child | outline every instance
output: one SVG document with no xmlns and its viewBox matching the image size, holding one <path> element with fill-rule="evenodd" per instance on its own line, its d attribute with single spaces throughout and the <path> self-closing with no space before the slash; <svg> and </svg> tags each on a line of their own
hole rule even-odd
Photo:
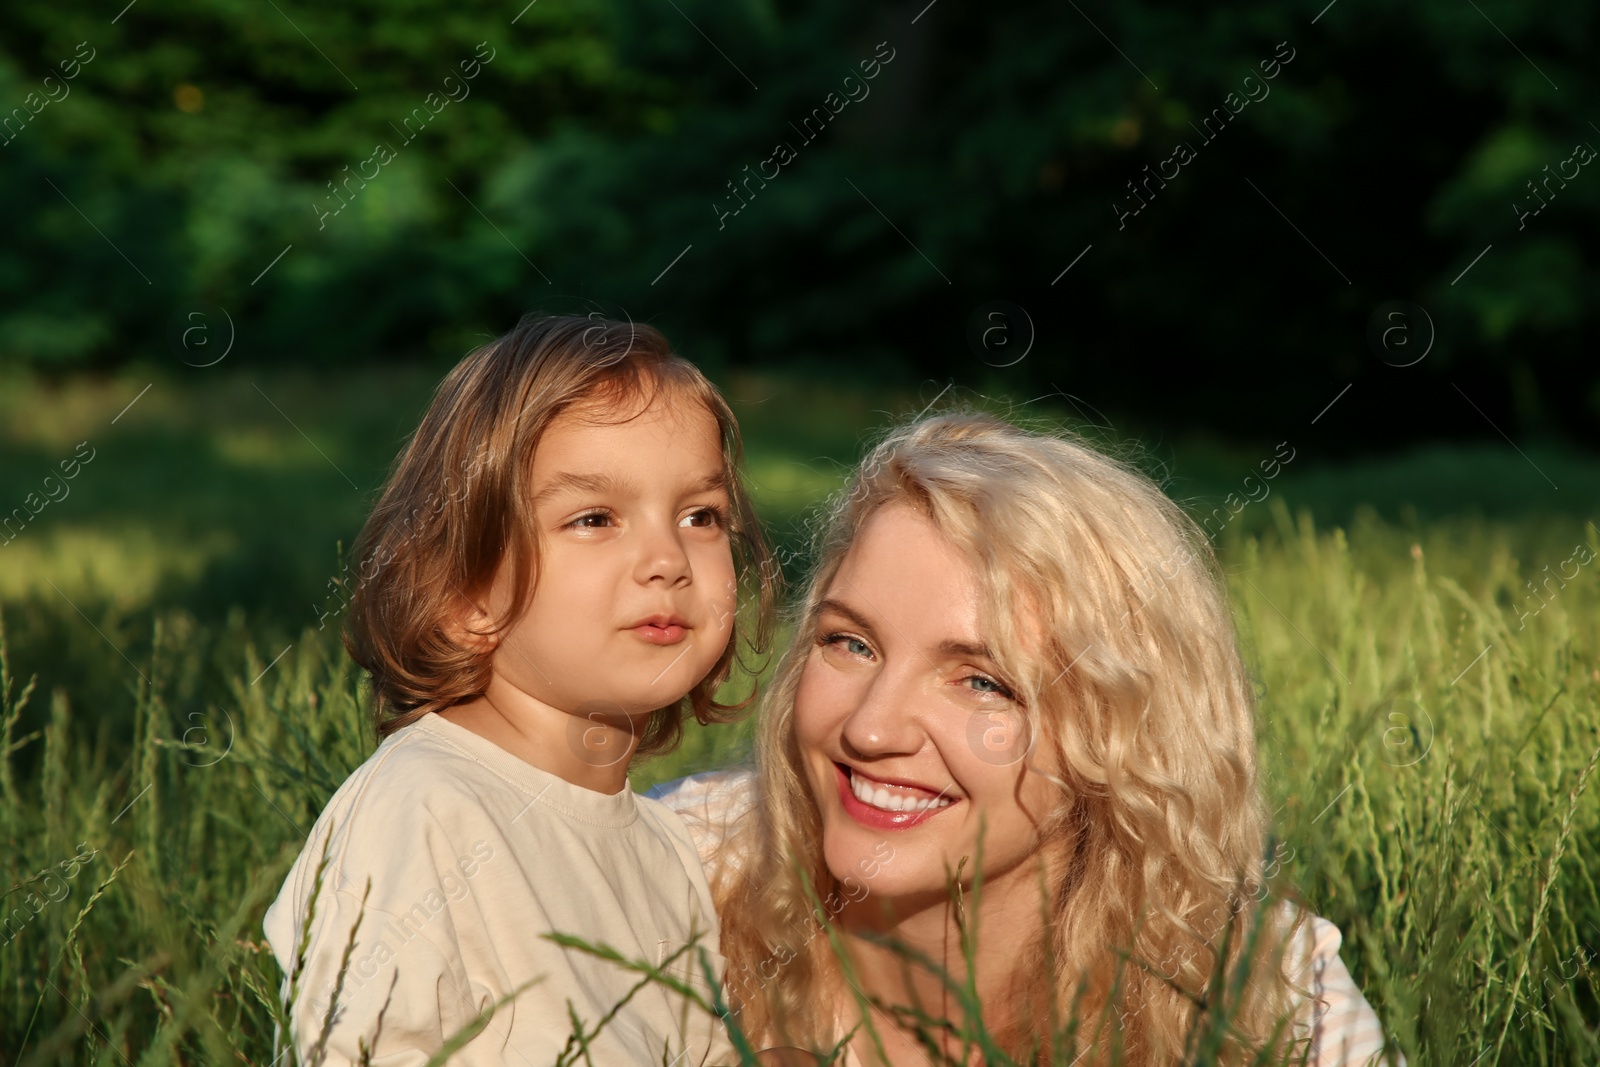
<svg viewBox="0 0 1600 1067">
<path fill-rule="evenodd" d="M 696 849 L 678 815 L 629 788 L 629 759 L 673 747 L 686 709 L 707 724 L 743 707 L 713 700 L 736 655 L 736 593 L 743 577 L 759 591 L 753 648 L 764 648 L 770 624 L 772 565 L 737 474 L 740 440 L 733 414 L 715 388 L 653 328 L 573 317 L 526 317 L 506 336 L 471 353 L 447 376 L 395 466 L 357 544 L 361 573 L 344 639 L 354 659 L 370 673 L 380 745 L 331 797 L 263 923 L 294 1003 L 291 1039 L 304 1060 L 419 1065 L 508 996 L 449 1062 L 537 1067 L 584 1058 L 570 1036 L 575 1018 L 583 1024 L 590 1064 L 696 1066 L 735 1062 L 721 1021 L 666 986 L 610 961 L 540 935 L 562 932 L 662 967 L 711 1001 L 697 949 L 720 975 L 716 918 Z"/>
</svg>

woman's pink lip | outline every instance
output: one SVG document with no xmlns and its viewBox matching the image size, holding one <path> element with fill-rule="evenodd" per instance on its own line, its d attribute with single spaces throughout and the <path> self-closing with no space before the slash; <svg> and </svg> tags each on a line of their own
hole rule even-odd
<svg viewBox="0 0 1600 1067">
<path fill-rule="evenodd" d="M 671 645 L 680 642 L 688 632 L 688 628 L 677 623 L 662 625 L 651 623 L 646 623 L 631 628 L 631 632 L 635 633 L 648 642 L 661 645 Z"/>
<path fill-rule="evenodd" d="M 953 806 L 958 801 L 952 798 L 952 804 L 941 807 L 911 812 L 895 812 L 885 811 L 864 803 L 856 798 L 850 787 L 849 776 L 841 765 L 834 764 L 841 804 L 848 815 L 858 823 L 871 829 L 902 830 L 919 825 Z"/>
</svg>

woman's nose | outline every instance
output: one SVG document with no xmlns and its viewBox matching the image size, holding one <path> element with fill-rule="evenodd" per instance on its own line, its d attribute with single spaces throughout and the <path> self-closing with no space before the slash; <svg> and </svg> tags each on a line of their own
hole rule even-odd
<svg viewBox="0 0 1600 1067">
<path fill-rule="evenodd" d="M 876 675 L 861 694 L 861 699 L 843 723 L 842 736 L 846 750 L 864 757 L 876 757 L 915 753 L 922 747 L 923 732 L 915 714 L 916 690 L 914 679 L 892 671 L 883 671 Z"/>
</svg>

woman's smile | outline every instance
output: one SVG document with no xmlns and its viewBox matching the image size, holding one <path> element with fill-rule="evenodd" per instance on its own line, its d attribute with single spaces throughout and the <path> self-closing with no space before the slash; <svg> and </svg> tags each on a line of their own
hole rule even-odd
<svg viewBox="0 0 1600 1067">
<path fill-rule="evenodd" d="M 876 829 L 903 830 L 922 824 L 961 800 L 950 794 L 948 789 L 935 792 L 919 786 L 880 781 L 846 764 L 836 763 L 835 768 L 838 780 L 840 801 L 846 813 L 864 826 Z"/>
</svg>

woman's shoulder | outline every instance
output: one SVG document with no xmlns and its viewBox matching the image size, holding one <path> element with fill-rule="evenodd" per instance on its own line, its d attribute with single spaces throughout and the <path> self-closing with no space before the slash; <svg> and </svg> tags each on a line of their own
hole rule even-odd
<svg viewBox="0 0 1600 1067">
<path fill-rule="evenodd" d="M 658 784 L 644 790 L 643 794 L 670 804 L 686 804 L 690 798 L 719 797 L 726 799 L 754 789 L 756 778 L 754 767 L 743 764 L 691 774 Z"/>
<path fill-rule="evenodd" d="M 1302 1022 L 1312 1041 L 1311 1067 L 1359 1067 L 1376 1062 L 1387 1045 L 1382 1023 L 1354 980 L 1340 954 L 1344 935 L 1336 923 L 1286 900 L 1279 905 L 1286 922 L 1304 918 L 1303 934 L 1297 940 L 1300 950 L 1290 954 L 1287 971 L 1297 985 L 1311 989 L 1311 999 L 1303 1005 Z M 1404 1067 L 1403 1055 L 1396 1060 Z"/>
<path fill-rule="evenodd" d="M 709 868 L 713 862 L 726 862 L 729 858 L 724 847 L 734 828 L 753 811 L 758 796 L 756 775 L 753 767 L 740 766 L 690 775 L 660 784 L 644 791 L 643 795 L 659 802 L 677 814 L 688 828 L 702 863 Z"/>
</svg>

